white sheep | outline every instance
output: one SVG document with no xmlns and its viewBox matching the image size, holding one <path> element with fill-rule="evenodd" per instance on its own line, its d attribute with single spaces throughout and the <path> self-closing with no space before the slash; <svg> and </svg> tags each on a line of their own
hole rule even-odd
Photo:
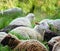
<svg viewBox="0 0 60 51">
<path fill-rule="evenodd" d="M 48 45 L 49 44 L 53 46 L 54 46 L 54 44 L 60 41 L 60 36 L 55 36 L 57 37 L 50 38 L 52 39 L 48 41 Z"/>
<path fill-rule="evenodd" d="M 49 19 L 45 19 L 41 21 L 37 24 L 40 24 L 41 29 L 49 29 L 50 28 L 49 24 L 50 24 L 57 29 L 60 30 L 60 19 L 54 19 L 56 20 Z"/>
<path fill-rule="evenodd" d="M 49 25 L 50 24 L 55 28 L 58 30 L 60 30 L 60 19 L 54 19 L 56 20 L 49 19 L 45 19 L 41 21 L 40 24 L 46 24 L 44 26 L 48 27 L 47 24 Z M 46 27 L 46 29 L 47 29 L 47 28 Z"/>
<path fill-rule="evenodd" d="M 20 25 L 24 26 L 31 27 L 31 22 L 35 19 L 35 15 L 33 13 L 29 13 L 27 16 L 14 19 L 9 25 Z"/>
<path fill-rule="evenodd" d="M 22 12 L 22 9 L 17 7 L 13 8 L 11 8 L 0 12 L 0 14 L 7 15 L 11 14 L 20 13 Z"/>
<path fill-rule="evenodd" d="M 60 36 L 55 36 L 57 37 L 50 38 L 52 39 L 48 41 L 49 51 L 53 51 L 51 50 L 54 49 L 56 43 L 59 42 L 60 42 Z"/>
<path fill-rule="evenodd" d="M 49 19 L 45 19 L 41 21 L 36 23 L 36 26 L 33 28 L 38 32 L 44 37 L 44 39 L 50 36 L 47 36 L 48 35 L 51 33 L 52 33 L 51 30 L 49 29 L 49 26 L 48 23 L 52 22 L 53 20 L 50 21 Z M 46 34 L 47 32 L 48 34 Z M 53 36 L 51 35 L 51 36 Z M 46 35 L 46 36 L 45 35 Z M 44 36 L 45 36 L 45 37 Z M 46 39 L 47 40 L 47 39 Z"/>
<path fill-rule="evenodd" d="M 37 22 L 37 26 L 35 26 L 39 28 L 37 29 L 40 29 L 40 33 L 43 33 L 44 29 L 46 31 L 50 31 L 49 27 L 50 29 L 49 24 L 53 24 L 52 23 L 53 20 L 47 19 L 45 19 L 39 22 Z M 39 25 L 39 26 L 38 27 L 38 25 Z"/>
<path fill-rule="evenodd" d="M 60 42 L 57 42 L 53 47 L 52 51 L 60 51 Z"/>
<path fill-rule="evenodd" d="M 31 23 L 35 18 L 33 13 L 29 13 L 27 16 L 19 18 L 17 18 L 12 21 L 11 22 L 9 25 L 4 28 L 0 30 L 0 32 L 6 32 L 7 33 L 11 30 L 15 28 L 20 26 L 27 27 L 32 27 L 31 24 Z"/>
<path fill-rule="evenodd" d="M 43 31 L 45 31 L 45 34 L 44 34 L 45 37 L 44 39 L 46 38 L 46 40 L 49 40 L 51 38 L 55 36 L 58 36 L 60 34 L 60 31 L 56 31 L 59 30 L 60 23 L 59 22 L 60 22 L 60 19 L 52 20 L 52 19 L 51 20 L 50 19 L 45 19 L 37 23 L 36 22 L 37 26 L 35 26 L 37 31 L 38 30 L 38 32 L 40 32 L 42 35 Z M 40 29 L 38 30 L 38 29 Z M 40 31 L 39 31 L 40 30 Z M 50 37 L 49 37 L 50 36 Z"/>
<path fill-rule="evenodd" d="M 28 27 L 18 27 L 14 29 L 9 32 L 9 34 L 12 34 L 14 31 L 14 34 L 19 34 L 20 36 L 27 37 L 31 39 L 36 39 L 40 41 L 43 40 L 43 37 L 39 32 L 35 31 L 36 30 Z"/>
</svg>

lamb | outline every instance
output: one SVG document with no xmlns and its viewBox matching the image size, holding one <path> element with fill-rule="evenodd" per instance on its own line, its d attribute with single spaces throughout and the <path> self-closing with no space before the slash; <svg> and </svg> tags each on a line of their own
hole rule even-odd
<svg viewBox="0 0 60 51">
<path fill-rule="evenodd" d="M 60 31 L 60 19 L 51 20 L 53 19 L 49 20 L 49 19 L 45 19 L 41 21 L 40 24 L 43 24 L 44 23 L 45 25 L 44 26 L 46 26 L 47 28 L 46 29 L 49 28 L 50 30 L 52 30 L 50 29 L 51 27 L 49 26 L 49 24 L 52 25 L 52 27 L 54 27 L 57 31 Z M 48 26 L 47 25 L 48 24 Z M 49 26 L 49 27 L 48 27 Z"/>
<path fill-rule="evenodd" d="M 57 42 L 53 47 L 52 51 L 60 51 L 60 42 Z"/>
<path fill-rule="evenodd" d="M 52 45 L 52 46 L 56 43 L 60 41 L 60 36 L 55 36 L 57 37 L 50 38 L 52 39 L 48 41 L 48 44 Z"/>
<path fill-rule="evenodd" d="M 41 25 L 41 27 L 44 26 L 42 29 L 44 28 L 44 29 L 49 29 L 50 27 L 49 24 L 52 25 L 54 28 L 56 28 L 57 30 L 60 30 L 60 27 L 59 27 L 60 26 L 60 19 L 55 19 L 55 20 L 52 20 L 52 19 L 51 20 L 50 19 L 45 19 L 39 22 L 38 24 L 40 24 Z M 45 27 L 45 28 L 44 28 Z"/>
<path fill-rule="evenodd" d="M 40 23 L 41 22 L 37 23 L 39 22 L 34 23 L 36 24 L 35 28 L 36 30 L 39 29 L 41 30 L 39 32 L 42 34 L 44 30 L 47 31 L 45 30 L 49 30 L 49 26 L 46 22 Z"/>
<path fill-rule="evenodd" d="M 24 27 L 18 27 L 14 29 L 9 32 L 9 34 L 13 34 L 14 32 L 14 35 L 17 34 L 21 36 L 26 37 L 30 39 L 35 39 L 41 41 L 43 40 L 43 36 L 38 32 L 33 29 L 34 28 Z"/>
<path fill-rule="evenodd" d="M 43 33 L 47 35 L 51 33 L 52 35 L 52 30 L 51 32 L 49 24 L 53 24 L 52 21 L 54 21 L 49 19 L 45 19 L 41 21 L 34 24 L 38 25 L 36 27 L 41 30 L 40 31 L 41 35 L 42 34 L 44 30 L 45 32 L 46 33 Z"/>
<path fill-rule="evenodd" d="M 52 39 L 48 41 L 49 50 L 52 51 L 53 48 L 56 43 L 60 41 L 60 36 L 55 36 L 57 37 L 50 38 Z"/>
<path fill-rule="evenodd" d="M 44 40 L 49 41 L 52 37 L 54 37 L 54 36 L 60 36 L 60 34 L 59 34 L 60 32 L 59 32 L 59 25 L 60 25 L 59 21 L 60 22 L 59 19 L 53 20 L 51 19 L 51 20 L 50 19 L 45 19 L 41 21 L 39 23 L 36 23 L 37 25 L 40 25 L 40 27 L 37 26 L 38 28 L 40 28 L 41 35 L 45 29 L 45 33 L 44 33 Z M 54 30 L 51 30 L 53 28 Z M 52 25 L 51 27 L 50 25 Z M 56 29 L 56 30 L 55 29 Z M 58 31 L 57 31 L 58 30 Z"/>
<path fill-rule="evenodd" d="M 44 21 L 49 21 L 50 23 L 49 19 L 46 19 L 42 21 L 38 23 L 38 22 L 35 23 L 36 25 L 34 29 L 38 32 L 41 33 L 44 38 L 44 40 L 49 41 L 52 37 L 57 36 L 59 36 L 58 33 L 56 33 L 50 30 L 49 27 L 48 23 Z M 44 35 L 43 33 L 44 31 Z M 51 21 L 52 21 L 52 20 L 51 19 Z"/>
<path fill-rule="evenodd" d="M 49 24 L 53 24 L 52 23 L 53 20 L 47 19 L 45 19 L 39 22 L 37 22 L 37 25 L 40 25 L 41 33 L 45 30 L 46 31 L 50 31 L 49 27 L 50 29 Z"/>
<path fill-rule="evenodd" d="M 33 13 L 29 13 L 27 16 L 14 19 L 9 25 L 21 25 L 29 27 L 31 27 L 31 22 L 35 19 L 35 15 Z"/>
<path fill-rule="evenodd" d="M 0 30 L 0 32 L 6 32 L 7 33 L 11 30 L 17 27 L 23 26 L 24 27 L 32 27 L 31 24 L 32 20 L 34 20 L 35 19 L 34 14 L 30 13 L 25 17 L 17 18 L 12 21 L 8 26 Z"/>
<path fill-rule="evenodd" d="M 20 51 L 24 51 L 22 50 L 27 51 L 25 50 L 30 51 L 48 51 L 44 45 L 38 41 L 34 40 L 29 40 L 25 41 L 22 41 L 21 44 L 19 44 L 15 49 L 14 47 L 14 51 L 19 50 Z"/>
<path fill-rule="evenodd" d="M 11 8 L 0 12 L 0 14 L 5 15 L 9 15 L 13 14 L 13 15 L 17 13 L 21 14 L 22 13 L 22 9 L 17 7 L 13 8 Z"/>
<path fill-rule="evenodd" d="M 0 42 L 3 46 L 6 46 L 6 45 L 9 46 L 13 51 L 48 51 L 47 48 L 42 43 L 36 40 L 19 40 L 12 37 L 9 34 L 6 34 L 6 33 L 3 35 L 3 33 L 0 34 L 0 38 L 1 39 Z M 3 36 L 1 36 L 2 34 Z M 2 38 L 2 39 L 1 38 Z"/>
</svg>

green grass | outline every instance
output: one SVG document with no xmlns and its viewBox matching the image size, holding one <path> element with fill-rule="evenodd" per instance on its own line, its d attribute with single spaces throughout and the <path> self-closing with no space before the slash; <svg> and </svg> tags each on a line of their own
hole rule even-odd
<svg viewBox="0 0 60 51">
<path fill-rule="evenodd" d="M 24 37 L 20 34 L 16 32 L 10 31 L 9 33 L 16 36 L 18 39 L 23 40 L 27 40 L 31 38 L 27 37 Z"/>
<path fill-rule="evenodd" d="M 5 46 L 5 47 L 0 44 L 0 51 L 13 51 L 7 46 Z"/>
</svg>

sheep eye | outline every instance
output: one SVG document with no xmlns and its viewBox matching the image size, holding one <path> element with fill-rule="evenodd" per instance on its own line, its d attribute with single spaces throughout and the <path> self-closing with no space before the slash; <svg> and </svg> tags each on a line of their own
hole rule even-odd
<svg viewBox="0 0 60 51">
<path fill-rule="evenodd" d="M 57 42 L 52 42 L 55 43 Z"/>
<path fill-rule="evenodd" d="M 10 39 L 14 40 L 16 39 L 12 38 Z"/>
</svg>

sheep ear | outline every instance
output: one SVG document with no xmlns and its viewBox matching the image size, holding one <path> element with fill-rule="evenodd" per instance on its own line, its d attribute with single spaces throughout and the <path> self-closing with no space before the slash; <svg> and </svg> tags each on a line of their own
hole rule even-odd
<svg viewBox="0 0 60 51">
<path fill-rule="evenodd" d="M 40 25 L 39 22 L 35 22 L 35 25 Z"/>
</svg>

